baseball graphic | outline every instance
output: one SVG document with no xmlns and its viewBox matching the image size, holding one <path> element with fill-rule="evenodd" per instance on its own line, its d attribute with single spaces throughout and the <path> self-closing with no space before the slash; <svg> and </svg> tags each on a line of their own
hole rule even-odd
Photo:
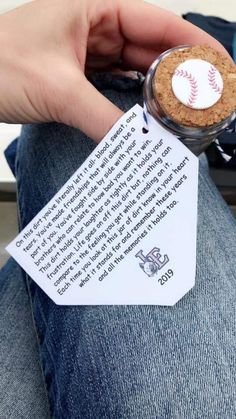
<svg viewBox="0 0 236 419">
<path fill-rule="evenodd" d="M 223 80 L 218 70 L 210 63 L 201 59 L 189 59 L 179 65 L 176 69 L 172 78 L 172 90 L 177 99 L 186 106 L 195 109 L 206 109 L 216 104 L 221 97 L 223 92 Z"/>
</svg>

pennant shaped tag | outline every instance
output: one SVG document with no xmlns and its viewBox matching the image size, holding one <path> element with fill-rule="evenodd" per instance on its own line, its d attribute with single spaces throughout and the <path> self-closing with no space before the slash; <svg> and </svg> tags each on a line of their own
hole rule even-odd
<svg viewBox="0 0 236 419">
<path fill-rule="evenodd" d="M 148 125 L 149 131 L 143 129 L 143 109 L 138 105 L 134 105 L 115 125 L 84 163 L 53 198 L 18 236 L 8 245 L 7 250 L 33 279 L 56 304 L 66 305 L 136 304 L 173 305 L 194 286 L 195 278 L 198 176 L 198 159 L 175 137 L 160 126 L 153 118 L 149 116 Z"/>
</svg>

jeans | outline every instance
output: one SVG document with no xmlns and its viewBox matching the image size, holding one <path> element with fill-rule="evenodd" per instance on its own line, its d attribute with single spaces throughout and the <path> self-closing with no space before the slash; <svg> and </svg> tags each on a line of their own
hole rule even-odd
<svg viewBox="0 0 236 419">
<path fill-rule="evenodd" d="M 120 419 L 144 419 L 148 418 L 169 419 L 194 419 L 207 418 L 232 419 L 236 417 L 236 371 L 235 306 L 236 289 L 235 285 L 236 227 L 234 218 L 210 179 L 206 168 L 201 164 L 199 178 L 199 193 L 196 286 L 173 307 L 149 306 L 83 306 L 67 307 L 55 305 L 39 287 L 25 274 L 37 336 L 39 343 L 38 350 L 50 404 L 50 416 L 57 419 Z M 78 130 L 58 123 L 25 126 L 18 142 L 15 164 L 18 193 L 20 228 L 24 227 L 52 197 L 73 173 L 95 147 L 94 143 Z M 137 102 L 141 103 L 141 80 L 114 79 L 110 76 L 99 75 L 94 81 L 95 86 L 125 111 Z"/>
</svg>

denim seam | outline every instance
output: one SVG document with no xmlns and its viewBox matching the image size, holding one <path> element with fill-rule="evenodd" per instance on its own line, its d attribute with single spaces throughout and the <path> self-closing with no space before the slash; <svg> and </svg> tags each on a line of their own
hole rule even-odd
<svg viewBox="0 0 236 419">
<path fill-rule="evenodd" d="M 33 326 L 35 333 L 38 349 L 38 355 L 39 353 L 39 349 L 40 345 L 39 338 L 33 313 L 33 305 L 32 298 L 29 287 L 28 274 L 21 268 L 22 272 L 22 276 L 23 276 L 27 291 L 29 298 L 30 309 L 32 321 Z M 20 205 L 19 206 L 21 191 L 20 193 L 21 183 L 19 180 L 19 178 L 17 178 L 17 185 L 16 189 L 17 201 L 16 199 L 17 204 L 17 208 L 18 220 L 19 228 L 21 231 L 22 227 L 22 213 Z M 41 361 L 39 356 L 39 364 L 41 371 L 43 379 L 43 384 L 45 393 L 47 400 L 49 400 L 47 390 L 43 368 Z M 17 175 L 18 168 L 19 166 L 18 153 L 17 152 L 16 159 L 16 177 Z"/>
<path fill-rule="evenodd" d="M 30 289 L 29 281 L 31 280 L 28 274 L 23 270 L 22 271 L 24 280 L 25 280 L 27 290 L 29 297 L 31 316 L 34 329 L 36 337 L 38 348 L 38 353 L 40 346 L 39 336 L 34 317 L 33 302 L 31 294 Z M 25 201 L 21 199 L 21 181 L 18 175 L 17 180 L 17 186 L 16 190 L 17 196 L 17 203 L 18 221 L 20 230 L 22 229 L 23 209 L 19 204 L 21 201 L 21 205 Z M 60 401 L 60 394 L 57 377 L 56 373 L 56 369 L 48 346 L 45 341 L 45 347 L 50 357 L 51 361 L 51 365 L 53 365 L 54 372 L 54 376 L 57 390 L 59 396 L 58 399 L 58 406 L 61 413 L 63 412 L 62 407 Z M 48 400 L 49 401 L 49 397 L 44 371 L 43 365 L 41 360 L 39 356 L 39 363 L 42 374 L 45 393 Z M 18 154 L 17 152 L 16 161 L 16 176 L 18 171 L 19 165 Z M 46 326 L 47 324 L 45 318 L 40 306 L 39 307 L 40 312 L 43 321 Z M 49 402 L 50 412 L 51 416 L 53 412 L 52 404 Z M 53 403 L 53 407 L 55 407 L 55 403 Z"/>
</svg>

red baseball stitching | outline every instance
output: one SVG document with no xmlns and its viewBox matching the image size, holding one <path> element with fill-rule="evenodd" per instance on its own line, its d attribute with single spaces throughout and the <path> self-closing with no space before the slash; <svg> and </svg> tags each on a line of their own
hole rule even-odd
<svg viewBox="0 0 236 419">
<path fill-rule="evenodd" d="M 213 90 L 214 91 L 217 93 L 222 94 L 222 88 L 220 88 L 216 81 L 216 70 L 212 65 L 208 73 L 208 78 L 209 84 Z"/>
<path fill-rule="evenodd" d="M 185 78 L 189 81 L 191 90 L 190 89 L 190 94 L 188 99 L 187 106 L 192 107 L 196 100 L 198 95 L 198 87 L 197 82 L 193 75 L 185 70 L 180 70 L 176 69 L 174 75 L 179 76 Z"/>
</svg>

